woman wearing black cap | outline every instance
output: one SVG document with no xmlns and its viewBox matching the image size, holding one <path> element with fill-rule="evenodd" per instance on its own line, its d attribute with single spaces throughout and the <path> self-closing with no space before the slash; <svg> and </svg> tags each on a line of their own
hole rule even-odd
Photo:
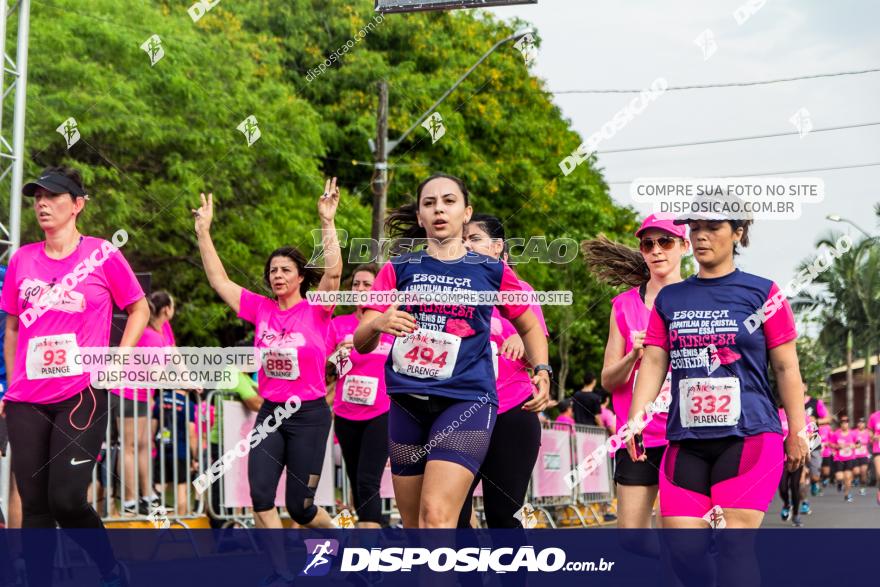
<svg viewBox="0 0 880 587">
<path fill-rule="evenodd" d="M 114 234 L 113 243 L 80 234 L 75 223 L 88 198 L 78 171 L 65 167 L 45 168 L 39 179 L 24 186 L 23 194 L 33 198 L 34 213 L 46 240 L 22 246 L 10 260 L 0 305 L 7 314 L 4 349 L 10 387 L 0 406 L 7 419 L 11 447 L 15 455 L 12 465 L 23 506 L 23 528 L 103 528 L 102 520 L 87 501 L 86 492 L 107 426 L 107 391 L 93 388 L 77 357 L 82 347 L 108 347 L 113 303 L 125 309 L 129 315 L 120 345 L 132 347 L 137 343 L 149 318 L 149 309 L 142 290 L 119 248 L 128 238 L 123 230 Z M 33 534 L 25 535 L 25 556 L 32 585 L 50 585 L 55 541 L 28 544 Z M 126 585 L 103 531 L 80 543 L 96 563 L 106 585 Z"/>
</svg>

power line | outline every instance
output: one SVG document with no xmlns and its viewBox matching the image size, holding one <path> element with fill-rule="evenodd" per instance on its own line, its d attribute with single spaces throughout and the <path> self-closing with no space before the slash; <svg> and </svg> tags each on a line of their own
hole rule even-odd
<svg viewBox="0 0 880 587">
<path fill-rule="evenodd" d="M 639 151 L 662 149 L 713 144 L 789 136 L 800 135 L 799 130 L 785 132 L 765 134 L 731 138 L 715 139 L 710 139 L 694 142 L 623 148 L 602 150 L 596 152 L 602 155 L 616 153 Z M 823 132 L 857 128 L 880 125 L 880 121 L 813 129 L 809 133 Z"/>
<path fill-rule="evenodd" d="M 867 163 L 828 167 L 781 171 L 767 172 L 756 172 L 741 174 L 716 174 L 708 177 L 728 177 L 732 178 L 737 177 L 756 177 L 778 175 L 824 171 L 829 171 L 877 166 L 880 166 L 880 162 Z M 628 184 L 636 180 L 623 180 L 621 181 L 615 181 L 605 182 L 609 185 Z"/>
<path fill-rule="evenodd" d="M 857 75 L 880 72 L 880 68 L 835 72 L 756 81 L 701 84 L 696 84 L 667 87 L 665 91 L 674 91 L 736 87 L 743 87 L 773 84 L 812 79 Z M 557 95 L 570 94 L 637 94 L 643 92 L 645 88 L 637 89 L 598 89 L 549 91 L 545 92 Z"/>
</svg>

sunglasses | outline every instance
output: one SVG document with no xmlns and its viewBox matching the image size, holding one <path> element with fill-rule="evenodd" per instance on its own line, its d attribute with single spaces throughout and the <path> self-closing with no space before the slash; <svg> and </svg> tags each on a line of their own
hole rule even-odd
<svg viewBox="0 0 880 587">
<path fill-rule="evenodd" d="M 645 253 L 649 253 L 653 251 L 655 243 L 660 246 L 661 250 L 667 251 L 672 249 L 678 239 L 670 236 L 662 236 L 656 239 L 650 238 L 644 238 L 640 240 L 640 250 Z"/>
</svg>

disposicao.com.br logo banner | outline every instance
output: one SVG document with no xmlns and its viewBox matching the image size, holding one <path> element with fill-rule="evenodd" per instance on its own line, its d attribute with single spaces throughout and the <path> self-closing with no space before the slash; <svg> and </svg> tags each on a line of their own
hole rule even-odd
<svg viewBox="0 0 880 587">
<path fill-rule="evenodd" d="M 390 573 L 426 570 L 439 573 L 452 572 L 491 572 L 498 573 L 576 571 L 587 572 L 609 572 L 616 563 L 602 559 L 598 561 L 567 561 L 565 550 L 555 547 L 537 549 L 533 546 L 489 548 L 485 547 L 467 547 L 461 548 L 443 547 L 435 548 L 393 546 L 384 548 L 344 547 L 341 551 L 339 572 L 381 572 Z M 330 571 L 332 559 L 338 556 L 338 541 L 329 539 L 305 540 L 307 559 L 300 576 L 312 576 L 325 575 Z"/>
</svg>

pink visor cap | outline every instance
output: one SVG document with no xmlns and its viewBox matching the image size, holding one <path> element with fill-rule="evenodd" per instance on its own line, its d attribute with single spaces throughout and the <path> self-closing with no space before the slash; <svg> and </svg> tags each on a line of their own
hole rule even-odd
<svg viewBox="0 0 880 587">
<path fill-rule="evenodd" d="M 648 229 L 653 228 L 659 229 L 679 238 L 686 239 L 687 233 L 687 225 L 677 225 L 674 223 L 675 217 L 673 214 L 650 214 L 643 222 L 640 228 L 636 231 L 635 236 L 640 237 L 641 233 Z"/>
</svg>

